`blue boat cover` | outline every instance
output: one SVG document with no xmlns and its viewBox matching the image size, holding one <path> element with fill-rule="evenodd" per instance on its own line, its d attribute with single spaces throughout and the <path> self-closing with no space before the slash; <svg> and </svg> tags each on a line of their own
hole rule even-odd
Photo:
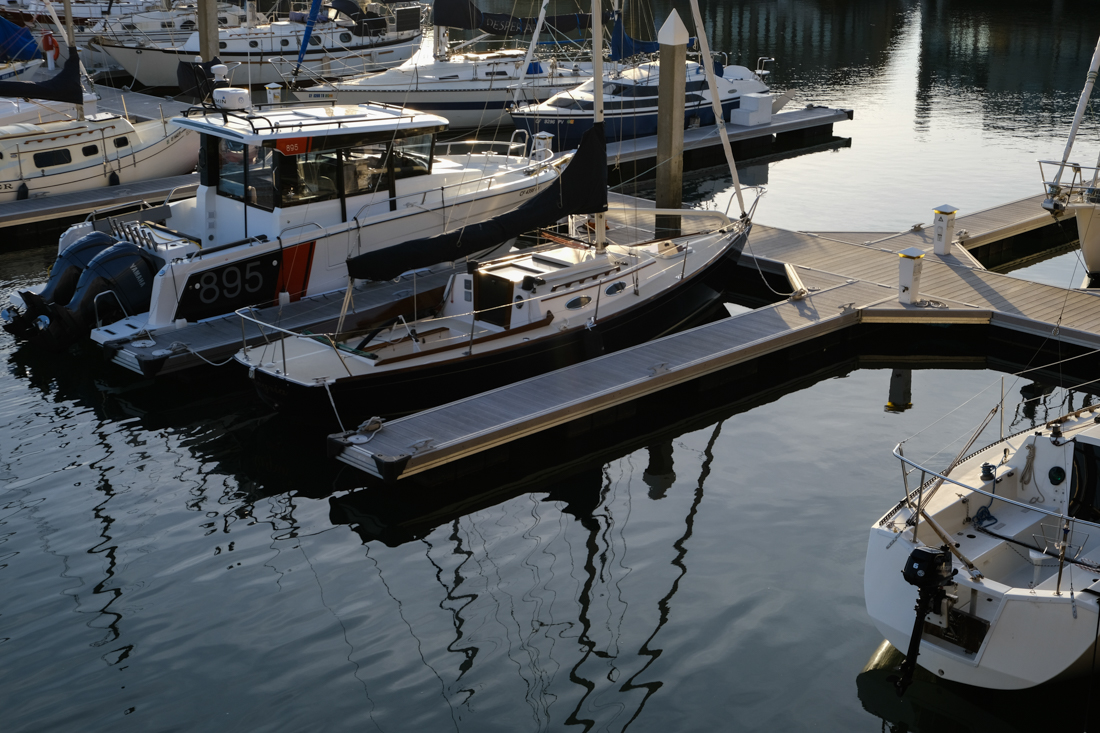
<svg viewBox="0 0 1100 733">
<path fill-rule="evenodd" d="M 605 132 L 601 122 L 586 131 L 574 156 L 557 179 L 536 195 L 516 208 L 489 220 L 431 237 L 414 240 L 349 258 L 347 264 L 349 277 L 379 281 L 391 279 L 409 270 L 427 267 L 440 262 L 454 261 L 501 244 L 512 238 L 535 229 L 552 225 L 567 215 L 603 212 L 607 210 L 607 161 Z"/>
<path fill-rule="evenodd" d="M 0 61 L 8 62 L 13 61 L 29 61 L 37 58 L 42 51 L 28 28 L 18 26 L 5 18 L 0 18 Z"/>
</svg>

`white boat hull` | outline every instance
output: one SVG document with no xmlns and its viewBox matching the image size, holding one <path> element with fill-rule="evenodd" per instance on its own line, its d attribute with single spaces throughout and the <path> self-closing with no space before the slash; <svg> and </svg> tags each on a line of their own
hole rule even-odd
<svg viewBox="0 0 1100 733">
<path fill-rule="evenodd" d="M 125 148 L 125 154 L 119 154 L 119 149 L 106 149 L 103 138 L 95 132 L 87 133 L 87 142 L 103 147 L 107 153 L 106 161 L 102 155 L 91 156 L 84 165 L 38 169 L 33 162 L 33 153 L 23 153 L 19 166 L 6 166 L 0 170 L 0 202 L 77 192 L 162 177 L 185 174 L 193 170 L 197 162 L 198 136 L 188 130 L 172 130 L 159 120 L 134 123 L 137 141 Z M 79 150 L 73 157 L 78 160 Z M 19 194 L 24 186 L 25 194 Z"/>
</svg>

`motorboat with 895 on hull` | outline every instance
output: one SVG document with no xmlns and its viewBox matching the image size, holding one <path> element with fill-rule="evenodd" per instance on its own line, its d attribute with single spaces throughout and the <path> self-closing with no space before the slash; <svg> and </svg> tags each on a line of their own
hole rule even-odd
<svg viewBox="0 0 1100 733">
<path fill-rule="evenodd" d="M 148 341 L 183 325 L 223 316 L 245 306 L 283 303 L 339 289 L 347 283 L 346 258 L 417 237 L 430 236 L 507 211 L 557 178 L 560 166 L 571 157 L 551 154 L 542 143 L 528 156 L 524 143 L 453 143 L 440 156 L 434 135 L 447 127 L 445 119 L 381 105 L 248 108 L 248 90 L 229 88 L 214 93 L 223 102 L 220 108 L 195 108 L 171 123 L 200 135 L 200 184 L 196 196 L 142 213 L 144 220 L 110 219 L 78 225 L 63 235 L 58 259 L 43 290 L 14 296 L 5 329 L 49 347 L 62 348 L 88 334 L 112 356 L 119 345 L 135 340 Z M 126 365 L 146 374 L 140 365 Z"/>
</svg>

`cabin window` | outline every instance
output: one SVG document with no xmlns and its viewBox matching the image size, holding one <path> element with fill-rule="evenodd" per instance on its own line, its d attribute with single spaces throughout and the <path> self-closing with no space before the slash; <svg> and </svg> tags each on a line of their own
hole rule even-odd
<svg viewBox="0 0 1100 733">
<path fill-rule="evenodd" d="M 224 16 L 219 16 L 218 18 L 218 22 L 219 26 L 227 26 L 228 24 L 228 18 Z"/>
<path fill-rule="evenodd" d="M 248 145 L 219 138 L 218 146 L 219 162 L 218 193 L 266 210 L 272 210 L 275 204 L 274 153 L 272 149 Z"/>
<path fill-rule="evenodd" d="M 570 300 L 566 304 L 566 309 L 575 310 L 583 308 L 591 302 L 592 298 L 588 296 L 580 296 Z"/>
<path fill-rule="evenodd" d="M 219 49 L 225 50 L 223 49 L 227 48 L 227 43 L 225 42 L 219 42 Z"/>
<path fill-rule="evenodd" d="M 34 164 L 39 168 L 43 168 L 67 164 L 71 162 L 71 155 L 69 149 L 59 149 L 35 153 L 33 157 Z"/>
<path fill-rule="evenodd" d="M 312 34 L 308 42 L 312 46 L 317 46 L 321 44 L 321 39 Z"/>
<path fill-rule="evenodd" d="M 605 293 L 610 296 L 618 294 L 624 291 L 627 287 L 625 282 L 620 281 L 614 283 L 610 285 L 606 288 Z"/>
<path fill-rule="evenodd" d="M 124 147 L 129 145 L 128 138 L 125 136 L 121 136 L 114 139 L 114 145 L 116 149 Z"/>
<path fill-rule="evenodd" d="M 122 26 L 124 30 L 128 31 L 132 31 L 137 29 L 136 25 L 131 23 L 124 23 Z"/>
<path fill-rule="evenodd" d="M 347 151 L 344 163 L 344 186 L 346 195 L 368 194 L 388 190 L 386 167 L 387 150 L 384 144 L 353 147 Z"/>
<path fill-rule="evenodd" d="M 284 156 L 280 162 L 279 188 L 283 206 L 291 206 L 337 198 L 339 194 L 336 182 L 340 171 L 340 162 L 335 150 L 291 156 Z"/>
<path fill-rule="evenodd" d="M 252 48 L 257 48 L 259 44 L 257 40 L 251 40 L 253 41 L 249 41 L 249 47 Z"/>
<path fill-rule="evenodd" d="M 82 148 L 82 153 L 85 157 L 89 157 L 98 154 L 99 150 L 97 145 L 87 145 Z"/>
<path fill-rule="evenodd" d="M 161 21 L 161 28 L 170 29 L 175 27 L 174 21 Z"/>
<path fill-rule="evenodd" d="M 346 32 L 340 34 L 339 39 L 341 43 L 347 43 L 351 42 L 352 38 L 351 34 Z"/>
<path fill-rule="evenodd" d="M 196 21 L 186 20 L 181 23 L 180 28 L 183 30 L 193 30 L 196 26 Z"/>
<path fill-rule="evenodd" d="M 284 47 L 289 46 L 289 40 L 287 39 L 281 39 L 280 44 Z"/>
<path fill-rule="evenodd" d="M 429 174 L 431 170 L 433 135 L 428 134 L 408 137 L 395 142 L 393 166 L 395 179 L 399 180 L 410 177 Z"/>
</svg>

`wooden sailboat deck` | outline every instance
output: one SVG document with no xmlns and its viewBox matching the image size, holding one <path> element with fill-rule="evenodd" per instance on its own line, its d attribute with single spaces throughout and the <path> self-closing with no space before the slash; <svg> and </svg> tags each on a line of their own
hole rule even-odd
<svg viewBox="0 0 1100 733">
<path fill-rule="evenodd" d="M 792 264 L 810 293 L 804 300 L 789 300 L 384 424 L 376 433 L 331 435 L 332 452 L 340 460 L 389 481 L 410 476 L 547 429 L 859 323 L 988 324 L 1018 332 L 1047 337 L 1089 348 L 1100 348 L 1100 302 L 1095 294 L 1032 282 L 986 270 L 964 249 L 955 244 L 948 256 L 933 255 L 931 231 L 923 230 L 893 234 L 850 232 L 813 234 L 755 225 L 741 264 L 780 274 L 785 263 Z M 956 219 L 955 230 L 968 229 L 967 246 L 978 246 L 1056 223 L 1039 205 L 1041 197 L 1028 198 Z M 898 302 L 899 251 L 915 246 L 925 251 L 919 305 L 905 305 Z"/>
</svg>

